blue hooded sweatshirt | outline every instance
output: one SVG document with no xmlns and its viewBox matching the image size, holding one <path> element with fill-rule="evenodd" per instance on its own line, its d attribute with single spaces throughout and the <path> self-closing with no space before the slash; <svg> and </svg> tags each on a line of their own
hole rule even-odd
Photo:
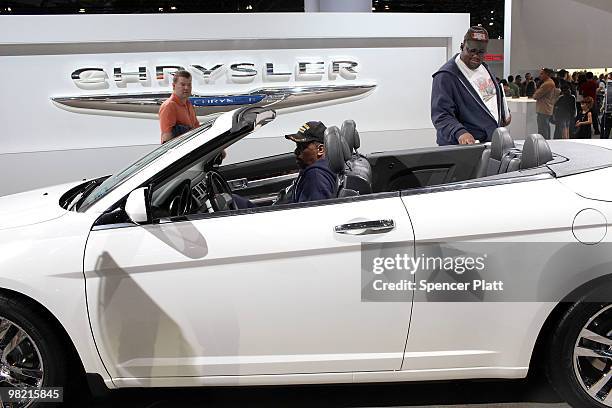
<svg viewBox="0 0 612 408">
<path fill-rule="evenodd" d="M 336 197 L 337 187 L 337 175 L 330 169 L 328 160 L 325 158 L 321 158 L 311 165 L 300 171 L 294 188 L 291 202 L 295 203 L 320 200 Z"/>
<path fill-rule="evenodd" d="M 496 89 L 500 122 L 498 123 L 484 103 L 467 78 L 461 73 L 455 61 L 457 54 L 439 69 L 433 76 L 431 104 L 431 119 L 437 131 L 437 145 L 457 145 L 460 136 L 468 132 L 473 135 L 475 139 L 484 142 L 490 141 L 495 128 L 501 127 L 505 120 L 503 109 L 503 91 L 489 70 L 487 65 L 482 63 L 496 85 Z"/>
</svg>

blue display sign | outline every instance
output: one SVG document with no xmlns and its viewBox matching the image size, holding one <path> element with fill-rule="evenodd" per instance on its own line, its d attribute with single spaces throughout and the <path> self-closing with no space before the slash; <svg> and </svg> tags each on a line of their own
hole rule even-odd
<svg viewBox="0 0 612 408">
<path fill-rule="evenodd" d="M 260 102 L 266 97 L 262 94 L 255 94 L 253 95 L 236 95 L 197 97 L 191 97 L 189 98 L 191 102 L 194 106 L 216 106 L 239 105 L 248 105 Z"/>
</svg>

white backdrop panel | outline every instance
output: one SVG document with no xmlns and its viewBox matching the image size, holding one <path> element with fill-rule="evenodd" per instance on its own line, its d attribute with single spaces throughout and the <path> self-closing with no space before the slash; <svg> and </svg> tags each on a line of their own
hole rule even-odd
<svg viewBox="0 0 612 408">
<path fill-rule="evenodd" d="M 529 70 L 533 71 L 542 67 L 561 68 L 604 68 L 612 66 L 612 52 L 604 39 L 609 39 L 612 35 L 612 0 L 506 0 L 506 43 L 506 54 L 510 51 L 510 63 L 506 68 L 510 74 L 522 73 Z M 511 19 L 507 18 L 511 13 Z"/>
<path fill-rule="evenodd" d="M 108 90 L 84 90 L 77 88 L 70 78 L 70 72 L 82 67 L 100 67 L 111 73 L 115 65 L 136 69 L 140 65 L 150 67 L 172 63 L 185 66 L 199 63 L 207 67 L 218 63 L 253 62 L 261 73 L 250 84 L 234 84 L 224 74 L 213 84 L 207 84 L 194 75 L 194 92 L 215 95 L 240 93 L 263 86 L 355 83 L 372 82 L 378 85 L 372 94 L 352 102 L 280 115 L 276 121 L 253 136 L 258 137 L 273 137 L 296 130 L 305 120 L 317 119 L 329 124 L 340 124 L 343 119 L 354 118 L 362 132 L 391 130 L 431 128 L 430 112 L 431 74 L 446 61 L 447 48 L 418 48 L 343 49 L 309 50 L 253 50 L 237 51 L 193 52 L 188 55 L 172 53 L 143 54 L 139 53 L 93 55 L 29 56 L 7 57 L 3 59 L 7 72 L 20 72 L 20 77 L 35 78 L 41 75 L 41 66 L 44 66 L 44 76 L 55 80 L 28 83 L 7 75 L 0 80 L 1 87 L 7 94 L 13 96 L 12 100 L 3 99 L 3 112 L 14 110 L 12 117 L 21 116 L 22 120 L 8 120 L 4 122 L 5 139 L 0 146 L 0 153 L 56 150 L 154 144 L 159 142 L 159 124 L 157 119 L 114 117 L 70 112 L 53 105 L 49 96 L 82 96 L 107 93 L 170 91 L 169 84 L 159 85 L 156 80 L 146 87 L 138 83 L 128 83 L 126 88 L 117 88 L 113 83 Z M 358 61 L 360 72 L 356 80 L 347 80 L 339 77 L 335 80 L 309 81 L 291 81 L 279 83 L 262 82 L 261 67 L 272 61 L 280 67 L 294 68 L 296 59 L 329 61 L 334 57 L 343 57 Z M 32 116 L 28 119 L 23 111 L 31 112 Z"/>
<path fill-rule="evenodd" d="M 159 124 L 155 118 L 134 118 L 76 113 L 58 108 L 50 101 L 53 96 L 78 96 L 171 90 L 169 83 L 159 84 L 155 78 L 155 65 L 200 65 L 210 68 L 212 64 L 253 63 L 258 74 L 251 83 L 235 84 L 225 72 L 210 85 L 194 76 L 194 92 L 213 95 L 247 92 L 262 86 L 376 83 L 376 90 L 364 98 L 300 111 L 282 112 L 276 121 L 251 138 L 244 152 L 232 149 L 229 161 L 243 160 L 255 155 L 273 154 L 291 150 L 282 135 L 295 131 L 302 122 L 315 119 L 338 125 L 348 117 L 356 121 L 362 137 L 365 151 L 415 147 L 435 144 L 435 133 L 430 118 L 431 75 L 457 50 L 469 22 L 469 14 L 277 13 L 244 15 L 214 14 L 71 16 L 0 16 L 0 118 L 4 126 L 0 136 L 0 169 L 10 169 L 20 177 L 0 183 L 0 195 L 35 187 L 113 172 L 159 142 Z M 313 59 L 328 63 L 337 58 L 354 60 L 359 63 L 357 78 L 353 79 L 323 77 L 315 81 L 295 80 L 297 61 Z M 75 69 L 100 66 L 109 74 L 109 88 L 101 90 L 79 89 L 69 76 Z M 124 87 L 117 87 L 112 79 L 113 67 L 134 70 L 146 65 L 151 84 L 129 83 Z M 290 70 L 294 73 L 287 82 L 266 82 L 262 73 L 267 62 L 275 63 L 275 70 Z M 88 169 L 71 165 L 79 155 L 98 158 Z M 32 171 L 38 166 L 59 169 L 55 172 Z"/>
</svg>

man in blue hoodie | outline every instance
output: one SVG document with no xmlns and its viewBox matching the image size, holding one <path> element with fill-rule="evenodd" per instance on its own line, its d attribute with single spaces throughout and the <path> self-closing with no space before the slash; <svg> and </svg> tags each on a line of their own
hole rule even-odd
<svg viewBox="0 0 612 408">
<path fill-rule="evenodd" d="M 290 186 L 280 192 L 274 204 L 286 204 L 322 200 L 336 197 L 338 183 L 336 174 L 330 169 L 328 160 L 325 156 L 324 134 L 327 127 L 321 122 L 317 121 L 310 121 L 301 126 L 297 133 L 284 136 L 297 144 L 294 152 L 300 171 L 298 176 Z M 252 202 L 240 196 L 233 194 L 233 200 L 236 206 L 241 209 L 257 207 Z"/>
<path fill-rule="evenodd" d="M 457 54 L 436 72 L 433 77 L 431 104 L 431 115 L 432 121 L 437 131 L 437 145 L 475 144 L 477 140 L 483 143 L 490 141 L 494 130 L 499 127 L 510 125 L 511 117 L 503 90 L 495 80 L 494 76 L 483 61 L 488 45 L 488 33 L 483 27 L 471 27 L 466 34 L 461 45 L 461 53 Z"/>
<path fill-rule="evenodd" d="M 288 139 L 296 143 L 296 148 L 294 151 L 297 163 L 301 170 L 296 180 L 293 184 L 290 193 L 289 202 L 295 203 L 328 199 L 336 196 L 337 188 L 337 175 L 330 169 L 328 161 L 325 156 L 324 135 L 326 127 L 322 122 L 316 121 L 310 121 L 301 126 L 297 133 L 284 136 Z"/>
</svg>

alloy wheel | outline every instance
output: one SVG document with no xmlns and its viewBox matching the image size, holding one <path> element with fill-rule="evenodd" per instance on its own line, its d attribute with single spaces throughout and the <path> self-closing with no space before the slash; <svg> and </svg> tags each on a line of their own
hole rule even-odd
<svg viewBox="0 0 612 408">
<path fill-rule="evenodd" d="M 574 347 L 573 361 L 575 374 L 584 391 L 597 402 L 608 407 L 612 407 L 612 305 L 608 305 L 593 316 L 584 326 L 580 332 Z"/>
<path fill-rule="evenodd" d="M 43 363 L 40 352 L 37 346 L 30 336 L 18 325 L 14 322 L 4 317 L 0 316 L 0 387 L 27 388 L 38 388 L 43 385 L 44 371 Z M 0 407 L 4 408 L 13 407 L 25 408 L 33 404 L 33 400 L 23 400 L 16 402 L 10 402 L 0 401 Z"/>
</svg>

